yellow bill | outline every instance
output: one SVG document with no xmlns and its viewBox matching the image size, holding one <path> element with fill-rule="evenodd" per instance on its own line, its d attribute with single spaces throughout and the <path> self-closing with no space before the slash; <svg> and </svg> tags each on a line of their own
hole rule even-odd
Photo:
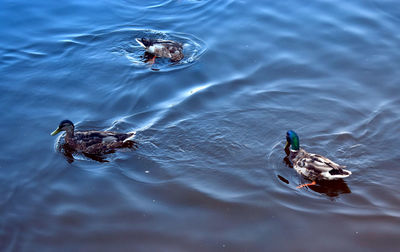
<svg viewBox="0 0 400 252">
<path fill-rule="evenodd" d="M 50 135 L 53 136 L 59 133 L 61 130 L 62 129 L 58 128 L 57 129 L 53 131 Z"/>
<path fill-rule="evenodd" d="M 286 142 L 285 149 L 287 149 L 290 145 L 290 144 L 287 140 Z"/>
</svg>

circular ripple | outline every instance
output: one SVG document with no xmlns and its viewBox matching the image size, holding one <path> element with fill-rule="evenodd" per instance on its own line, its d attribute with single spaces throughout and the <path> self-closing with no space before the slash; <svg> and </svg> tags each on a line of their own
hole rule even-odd
<svg viewBox="0 0 400 252">
<path fill-rule="evenodd" d="M 162 0 L 150 0 L 146 1 L 128 0 L 124 0 L 121 5 L 125 6 L 129 6 L 131 5 L 137 8 L 154 8 L 161 7 L 167 5 L 172 2 L 174 1 L 170 0 L 166 0 L 168 1 Z"/>
<path fill-rule="evenodd" d="M 129 60 L 135 66 L 147 68 L 157 71 L 169 71 L 183 68 L 192 65 L 206 50 L 205 43 L 199 39 L 191 35 L 182 33 L 173 33 L 147 29 L 123 29 L 116 33 L 122 36 L 126 36 L 126 40 L 115 46 L 115 52 Z M 144 55 L 145 51 L 135 40 L 135 38 L 151 38 L 156 39 L 171 40 L 179 42 L 183 44 L 183 52 L 185 56 L 181 61 L 172 63 L 169 59 L 165 59 L 157 58 L 156 62 L 151 66 L 147 63 L 145 63 Z"/>
<path fill-rule="evenodd" d="M 131 28 L 111 29 L 95 31 L 87 34 L 82 34 L 71 36 L 60 41 L 63 45 L 63 50 L 69 53 L 82 55 L 86 60 L 101 61 L 116 61 L 113 55 L 124 61 L 128 60 L 133 66 L 139 69 L 149 69 L 159 71 L 170 71 L 190 66 L 197 61 L 206 50 L 206 47 L 204 42 L 192 35 L 182 33 L 178 33 L 149 29 Z M 157 58 L 156 63 L 151 66 L 145 62 L 144 56 L 145 50 L 137 43 L 135 39 L 144 37 L 157 39 L 172 40 L 182 43 L 184 48 L 183 52 L 185 56 L 181 61 L 173 63 L 168 59 Z"/>
</svg>

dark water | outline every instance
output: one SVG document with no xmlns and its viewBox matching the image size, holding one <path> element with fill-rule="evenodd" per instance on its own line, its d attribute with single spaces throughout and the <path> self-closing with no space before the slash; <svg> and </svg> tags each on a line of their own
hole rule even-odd
<svg viewBox="0 0 400 252">
<path fill-rule="evenodd" d="M 0 106 L 2 110 L 0 124 L 0 251 L 355 251 L 396 251 L 400 246 L 399 134 L 400 130 L 400 6 L 397 1 L 197 1 L 193 0 L 145 1 L 5 1 L 0 8 Z M 137 131 L 139 150 L 119 152 L 108 156 L 108 163 L 101 163 L 77 155 L 71 164 L 57 149 L 58 139 L 49 135 L 64 117 L 74 121 L 79 129 Z M 296 189 L 297 185 L 306 182 L 284 163 L 283 146 L 287 129 L 297 130 L 304 149 L 324 155 L 345 166 L 354 173 L 344 181 L 320 184 L 311 188 Z M 175 65 L 163 60 L 157 62 L 153 70 L 141 61 L 142 50 L 133 39 L 138 36 L 151 36 L 176 39 L 185 44 L 185 60 Z"/>
</svg>

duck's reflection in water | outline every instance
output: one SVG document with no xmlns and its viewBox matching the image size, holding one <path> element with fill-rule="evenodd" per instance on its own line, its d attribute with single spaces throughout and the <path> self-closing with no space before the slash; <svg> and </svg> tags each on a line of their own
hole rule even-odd
<svg viewBox="0 0 400 252">
<path fill-rule="evenodd" d="M 78 152 L 71 148 L 66 144 L 62 144 L 59 148 L 59 151 L 63 153 L 68 163 L 70 163 L 74 162 L 75 158 L 74 159 L 74 154 L 82 154 L 86 157 L 95 161 L 104 163 L 105 162 L 110 162 L 106 159 L 105 155 L 100 155 L 90 154 Z M 111 150 L 110 152 L 106 152 L 108 153 L 106 154 L 115 153 L 115 150 Z"/>
<path fill-rule="evenodd" d="M 315 185 L 308 186 L 308 188 L 318 193 L 328 195 L 326 196 L 332 197 L 336 197 L 340 195 L 341 194 L 351 193 L 351 190 L 343 179 L 339 179 L 337 180 L 317 180 Z M 285 149 L 286 156 L 283 159 L 283 161 L 288 167 L 293 168 L 293 165 L 289 157 L 290 153 L 290 149 Z M 278 179 L 287 184 L 291 183 L 287 179 L 280 175 L 277 175 Z"/>
<path fill-rule="evenodd" d="M 351 190 L 343 179 L 338 179 L 340 180 L 334 180 L 328 181 L 330 180 L 324 180 L 316 181 L 316 185 L 308 186 L 308 188 L 318 193 L 328 195 L 326 196 L 332 197 L 336 197 L 340 195 L 340 194 L 344 194 L 351 193 Z M 287 184 L 290 184 L 289 180 L 280 175 L 277 175 L 278 179 Z"/>
<path fill-rule="evenodd" d="M 351 193 L 351 190 L 343 179 L 340 179 L 336 180 L 325 180 L 317 181 L 317 184 L 309 187 L 312 190 L 321 194 L 324 194 L 330 197 L 336 197 L 340 195 L 340 194 L 344 194 Z"/>
</svg>

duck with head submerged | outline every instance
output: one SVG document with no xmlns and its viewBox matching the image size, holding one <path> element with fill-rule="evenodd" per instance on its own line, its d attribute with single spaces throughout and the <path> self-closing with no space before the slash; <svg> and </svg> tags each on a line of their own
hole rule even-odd
<svg viewBox="0 0 400 252">
<path fill-rule="evenodd" d="M 317 180 L 329 180 L 342 179 L 348 177 L 353 173 L 345 169 L 346 167 L 335 163 L 327 158 L 320 155 L 306 152 L 304 149 L 300 148 L 299 138 L 297 134 L 293 131 L 289 130 L 286 135 L 286 143 L 285 150 L 289 157 L 290 162 L 291 161 L 296 172 L 313 181 L 312 183 L 304 184 L 297 187 L 298 188 L 302 188 L 300 187 L 315 185 Z"/>
<path fill-rule="evenodd" d="M 97 155 L 101 155 L 114 152 L 118 148 L 137 148 L 137 143 L 133 139 L 135 132 L 127 133 L 121 133 L 106 131 L 74 131 L 74 125 L 71 121 L 67 120 L 62 120 L 57 129 L 51 133 L 52 137 L 62 131 L 66 131 L 65 138 L 65 143 L 69 148 L 69 149 L 87 154 Z"/>
<path fill-rule="evenodd" d="M 162 58 L 170 58 L 172 62 L 177 62 L 183 59 L 184 57 L 183 50 L 183 46 L 181 43 L 174 41 L 168 40 L 154 39 L 140 38 L 136 38 L 136 40 L 146 51 L 148 53 L 153 56 L 146 62 L 148 62 L 152 64 L 154 63 L 157 57 Z"/>
</svg>

